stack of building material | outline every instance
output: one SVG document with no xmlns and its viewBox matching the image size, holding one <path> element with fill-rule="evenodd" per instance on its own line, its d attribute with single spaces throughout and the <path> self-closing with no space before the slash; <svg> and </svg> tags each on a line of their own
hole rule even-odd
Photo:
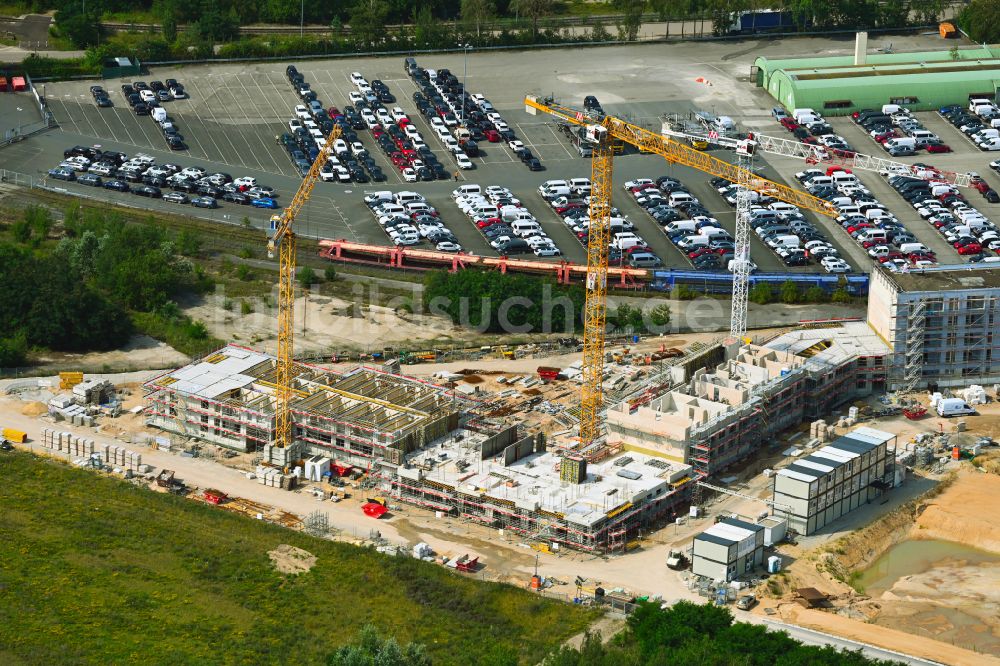
<svg viewBox="0 0 1000 666">
<path fill-rule="evenodd" d="M 810 437 L 821 441 L 822 442 L 828 441 L 827 434 L 827 425 L 825 420 L 818 420 L 810 423 Z"/>
<path fill-rule="evenodd" d="M 95 452 L 95 442 L 91 439 L 76 436 L 71 433 L 65 432 L 60 432 L 47 428 L 43 428 L 41 443 L 42 447 L 48 449 L 61 452 L 74 457 L 88 457 Z"/>
<path fill-rule="evenodd" d="M 969 405 L 986 404 L 987 400 L 985 389 L 980 385 L 972 385 L 962 391 L 962 396 Z"/>
<path fill-rule="evenodd" d="M 283 475 L 280 470 L 273 468 L 258 467 L 257 475 L 258 481 L 260 484 L 271 487 L 282 487 L 282 481 Z"/>
</svg>

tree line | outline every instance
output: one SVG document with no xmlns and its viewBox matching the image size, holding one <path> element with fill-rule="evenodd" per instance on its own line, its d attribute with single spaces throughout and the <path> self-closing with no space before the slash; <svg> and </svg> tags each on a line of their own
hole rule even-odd
<svg viewBox="0 0 1000 666">
<path fill-rule="evenodd" d="M 422 48 L 453 48 L 460 42 L 478 46 L 523 45 L 569 41 L 635 41 L 644 20 L 709 19 L 716 35 L 726 34 L 739 12 L 772 9 L 789 12 L 797 29 L 824 30 L 855 28 L 889 28 L 934 23 L 945 9 L 945 0 L 788 0 L 766 3 L 755 0 L 608 0 L 604 5 L 612 25 L 594 22 L 587 33 L 569 32 L 553 19 L 571 12 L 574 5 L 553 0 L 355 0 L 341 3 L 303 2 L 295 0 L 91 0 L 85 4 L 76 0 L 34 0 L 30 5 L 36 9 L 56 9 L 57 28 L 79 48 L 115 46 L 120 54 L 123 46 L 145 47 L 145 52 L 128 53 L 144 59 L 183 59 L 211 57 L 214 44 L 242 43 L 229 57 L 263 55 L 255 52 L 274 44 L 276 48 L 265 55 L 300 55 Z M 154 43 L 119 42 L 116 35 L 102 34 L 101 19 L 132 11 L 161 26 Z M 331 35 L 291 39 L 280 37 L 254 38 L 240 35 L 240 26 L 258 24 L 296 25 L 300 24 L 331 26 Z M 975 0 L 974 5 L 996 6 L 998 0 Z M 177 31 L 180 24 L 188 27 L 184 32 Z"/>
<path fill-rule="evenodd" d="M 609 641 L 603 643 L 600 636 L 588 634 L 579 648 L 563 646 L 552 653 L 541 663 L 545 666 L 673 666 L 700 664 L 707 666 L 892 666 L 899 663 L 868 658 L 859 651 L 839 650 L 833 647 L 805 645 L 781 631 L 772 631 L 763 625 L 737 622 L 728 608 L 680 601 L 665 609 L 654 603 L 640 602 L 636 611 L 628 618 L 625 629 Z M 401 646 L 392 638 L 385 638 L 371 625 L 362 629 L 357 639 L 328 656 L 327 666 L 377 666 L 383 664 L 398 666 L 434 666 L 423 645 L 411 643 Z M 489 666 L 517 666 L 515 655 L 495 655 Z"/>
<path fill-rule="evenodd" d="M 189 353 L 214 344 L 203 324 L 191 320 L 180 312 L 174 300 L 182 293 L 210 289 L 211 281 L 180 250 L 195 251 L 198 243 L 185 233 L 173 239 L 156 226 L 130 225 L 117 213 L 67 207 L 60 240 L 51 239 L 54 220 L 50 209 L 40 206 L 28 206 L 8 228 L 7 238 L 0 242 L 0 265 L 4 266 L 5 287 L 0 293 L 0 316 L 5 325 L 0 340 L 0 367 L 23 366 L 30 349 L 78 352 L 111 350 L 122 346 L 136 329 L 136 322 L 144 322 L 160 331 L 160 337 Z"/>
</svg>

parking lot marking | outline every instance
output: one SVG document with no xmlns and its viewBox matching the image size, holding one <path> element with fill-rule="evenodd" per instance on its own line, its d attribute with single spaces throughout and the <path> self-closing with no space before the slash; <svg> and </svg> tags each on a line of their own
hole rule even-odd
<svg viewBox="0 0 1000 666">
<path fill-rule="evenodd" d="M 224 151 L 215 137 L 216 132 L 211 129 L 201 116 L 198 117 L 202 125 L 212 144 L 218 152 L 219 158 L 213 160 L 236 166 L 241 163 L 227 160 L 225 151 Z M 199 95 L 212 118 L 213 123 L 216 129 L 221 129 L 220 125 L 215 115 L 211 101 L 213 97 L 217 98 L 217 94 L 214 90 L 210 95 L 203 94 L 204 89 L 200 87 L 193 81 L 192 81 L 199 93 Z M 232 149 L 233 159 L 235 159 L 238 153 L 227 132 L 223 132 Z"/>
<path fill-rule="evenodd" d="M 261 170 L 265 170 L 263 164 L 258 156 L 258 152 L 255 148 L 250 139 L 245 135 L 244 128 L 238 128 L 238 119 L 233 119 L 237 122 L 231 126 L 239 133 L 241 139 L 247 146 L 249 153 L 257 164 L 257 168 Z M 228 92 L 233 101 L 235 107 L 241 110 L 248 126 L 252 123 L 247 115 L 245 109 L 231 89 L 227 84 L 220 87 Z M 255 138 L 261 143 L 259 135 L 254 132 Z M 251 164 L 247 164 L 248 168 L 253 168 Z M 266 153 L 267 149 L 265 144 L 264 150 Z M 239 79 L 240 77 L 234 77 Z"/>
<path fill-rule="evenodd" d="M 70 111 L 65 102 L 61 100 L 57 100 L 53 99 L 53 102 L 57 102 L 61 106 L 63 111 L 60 115 L 64 116 L 66 121 L 72 124 L 75 133 L 80 133 L 78 126 Z"/>
<path fill-rule="evenodd" d="M 267 94 L 260 85 L 259 77 L 255 76 L 251 77 L 251 79 L 257 87 L 265 101 L 279 123 L 281 123 L 284 117 L 274 105 L 272 98 L 276 96 L 278 92 L 278 85 L 272 81 L 269 73 L 264 74 L 269 85 L 275 89 L 275 95 Z M 283 148 L 279 147 L 280 156 L 275 155 L 275 151 L 269 149 L 268 153 L 278 173 L 286 173 L 284 165 L 288 164 L 287 155 Z M 279 136 L 285 131 L 280 127 L 276 135 Z M 284 158 L 279 163 L 280 158 Z"/>
</svg>

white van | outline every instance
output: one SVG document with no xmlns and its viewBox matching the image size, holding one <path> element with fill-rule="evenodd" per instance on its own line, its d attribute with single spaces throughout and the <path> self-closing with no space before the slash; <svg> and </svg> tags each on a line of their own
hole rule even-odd
<svg viewBox="0 0 1000 666">
<path fill-rule="evenodd" d="M 678 191 L 670 194 L 668 198 L 668 203 L 672 208 L 682 203 L 689 202 L 698 202 L 697 198 L 687 192 Z"/>
<path fill-rule="evenodd" d="M 887 150 L 891 148 L 898 148 L 915 149 L 916 145 L 915 139 L 911 137 L 899 137 L 890 139 L 884 143 Z"/>
<path fill-rule="evenodd" d="M 623 251 L 633 247 L 643 245 L 642 240 L 634 234 L 628 233 L 624 233 L 616 234 L 610 245 L 615 248 Z"/>
<path fill-rule="evenodd" d="M 853 184 L 860 184 L 858 177 L 853 173 L 845 171 L 836 171 L 831 174 L 831 177 L 836 185 Z"/>
<path fill-rule="evenodd" d="M 543 234 L 541 226 L 537 222 L 527 221 L 516 221 L 511 224 L 511 228 L 515 235 L 524 238 L 535 235 L 539 235 Z"/>
<path fill-rule="evenodd" d="M 702 235 L 698 235 L 688 236 L 678 241 L 677 245 L 685 250 L 693 250 L 694 248 L 707 246 L 712 239 L 708 236 Z"/>
<path fill-rule="evenodd" d="M 567 186 L 554 186 L 540 190 L 541 196 L 548 201 L 551 201 L 560 197 L 569 197 L 571 194 L 571 189 Z"/>
<path fill-rule="evenodd" d="M 417 192 L 409 191 L 402 191 L 396 194 L 396 202 L 401 205 L 414 202 L 425 201 L 425 197 Z"/>
<path fill-rule="evenodd" d="M 404 216 L 407 214 L 405 208 L 399 204 L 385 203 L 373 209 L 373 213 L 378 216 Z"/>
<path fill-rule="evenodd" d="M 559 180 L 548 180 L 544 182 L 540 185 L 538 189 L 540 193 L 545 190 L 557 187 L 561 187 L 570 188 L 570 183 L 565 180 Z"/>
<path fill-rule="evenodd" d="M 473 207 L 469 215 L 474 218 L 494 218 L 499 217 L 500 213 L 498 208 L 494 205 L 488 204 L 481 204 L 481 205 Z"/>
<path fill-rule="evenodd" d="M 592 187 L 590 179 L 586 178 L 572 178 L 569 182 L 569 186 L 576 194 L 583 195 L 589 195 Z"/>
<path fill-rule="evenodd" d="M 806 184 L 807 189 L 809 188 L 833 186 L 835 184 L 833 178 L 829 176 L 817 176 L 807 181 Z"/>
<path fill-rule="evenodd" d="M 785 235 L 779 235 L 767 241 L 768 245 L 775 249 L 782 248 L 797 248 L 800 246 L 801 240 L 798 236 L 790 234 Z"/>
<path fill-rule="evenodd" d="M 976 415 L 976 410 L 966 403 L 963 399 L 957 398 L 943 398 L 936 404 L 936 409 L 939 416 L 946 417 L 968 415 Z"/>
<path fill-rule="evenodd" d="M 969 107 L 968 107 L 970 111 L 975 111 L 977 106 L 989 106 L 993 104 L 992 100 L 987 99 L 983 98 L 973 98 L 969 100 Z"/>
<path fill-rule="evenodd" d="M 696 222 L 689 220 L 677 220 L 669 223 L 665 228 L 666 232 L 669 234 L 674 234 L 679 232 L 696 231 Z"/>
<path fill-rule="evenodd" d="M 925 253 L 929 252 L 928 248 L 924 244 L 917 242 L 911 243 L 903 243 L 899 245 L 899 249 L 902 253 L 907 254 L 918 252 Z"/>
<path fill-rule="evenodd" d="M 802 120 L 806 118 L 811 118 L 813 122 L 821 119 L 820 115 L 810 108 L 797 108 L 792 111 L 792 117 L 797 123 L 802 124 L 806 121 Z"/>
<path fill-rule="evenodd" d="M 464 184 L 457 188 L 452 193 L 452 198 L 456 199 L 461 196 L 476 195 L 483 193 L 480 185 L 476 184 Z"/>
<path fill-rule="evenodd" d="M 887 243 L 887 234 L 885 230 L 879 229 L 865 229 L 858 237 L 859 242 L 870 242 L 882 244 Z"/>
<path fill-rule="evenodd" d="M 972 136 L 973 140 L 978 141 L 984 140 L 990 138 L 995 138 L 1000 137 L 1000 130 L 993 128 L 988 128 L 975 132 Z"/>
<path fill-rule="evenodd" d="M 887 115 L 891 115 L 900 113 L 907 114 L 909 113 L 908 109 L 896 104 L 886 104 L 881 107 L 881 112 Z"/>
<path fill-rule="evenodd" d="M 699 234 L 713 238 L 725 236 L 729 236 L 729 233 L 724 229 L 716 227 L 704 227 L 699 230 Z"/>
<path fill-rule="evenodd" d="M 161 107 L 154 107 L 151 112 L 151 116 L 153 120 L 159 123 L 167 119 L 167 115 L 166 110 Z"/>
<path fill-rule="evenodd" d="M 374 206 L 381 203 L 387 203 L 393 201 L 393 193 L 390 191 L 375 191 L 365 195 L 364 200 L 369 206 Z"/>
</svg>

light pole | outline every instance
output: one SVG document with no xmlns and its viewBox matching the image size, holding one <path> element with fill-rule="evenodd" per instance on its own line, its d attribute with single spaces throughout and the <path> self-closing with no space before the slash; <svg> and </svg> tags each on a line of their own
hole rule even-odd
<svg viewBox="0 0 1000 666">
<path fill-rule="evenodd" d="M 304 0 L 301 0 L 300 5 L 300 38 L 302 38 L 304 34 Z"/>
<path fill-rule="evenodd" d="M 467 43 L 461 45 L 464 53 L 464 63 L 463 86 L 461 114 L 461 123 L 464 128 L 465 125 L 465 116 L 466 108 L 465 106 L 467 90 L 467 67 L 468 53 L 472 46 Z"/>
</svg>

